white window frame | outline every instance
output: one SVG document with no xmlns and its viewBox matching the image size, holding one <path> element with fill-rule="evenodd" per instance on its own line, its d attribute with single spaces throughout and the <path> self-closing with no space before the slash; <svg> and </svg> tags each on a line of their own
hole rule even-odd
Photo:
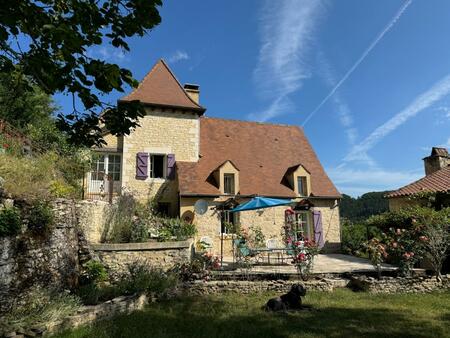
<svg viewBox="0 0 450 338">
<path fill-rule="evenodd" d="M 119 171 L 119 179 L 113 181 L 117 182 L 121 182 L 122 176 L 122 158 L 121 154 L 117 153 L 100 153 L 102 154 L 98 154 L 98 156 L 103 156 L 104 160 L 103 159 L 104 167 L 104 175 L 109 175 L 109 156 L 118 156 L 119 158 L 119 166 L 120 164 Z M 98 165 L 99 161 L 97 159 L 95 162 L 95 167 L 96 171 L 91 169 L 91 177 L 92 177 L 92 173 L 97 172 L 98 174 Z M 93 179 L 91 178 L 91 180 L 96 181 L 103 181 L 104 179 L 103 180 Z"/>
<path fill-rule="evenodd" d="M 149 156 L 149 162 L 148 171 L 149 169 L 148 177 L 153 180 L 166 180 L 167 178 L 167 168 L 168 154 L 160 153 L 150 153 Z M 153 170 L 154 164 L 153 159 L 152 161 L 153 156 L 163 156 L 163 177 L 152 177 L 154 169 Z"/>
<path fill-rule="evenodd" d="M 313 236 L 312 226 L 311 221 L 311 213 L 307 211 L 301 211 L 303 212 L 298 212 L 296 215 L 296 239 L 299 240 L 298 235 L 298 234 L 302 234 L 302 235 L 310 240 L 312 239 L 311 236 Z M 302 219 L 302 216 L 304 216 L 305 220 Z"/>
</svg>

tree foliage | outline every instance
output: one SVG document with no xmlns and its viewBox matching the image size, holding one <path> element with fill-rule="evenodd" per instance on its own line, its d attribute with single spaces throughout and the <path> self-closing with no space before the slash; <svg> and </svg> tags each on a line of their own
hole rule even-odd
<svg viewBox="0 0 450 338">
<path fill-rule="evenodd" d="M 353 222 L 358 222 L 363 221 L 370 217 L 370 216 L 379 214 L 388 211 L 389 207 L 388 204 L 388 200 L 383 197 L 386 192 L 371 192 L 364 194 L 357 198 L 354 198 L 344 193 L 340 205 L 340 212 L 342 217 L 347 219 Z"/>
<path fill-rule="evenodd" d="M 143 108 L 137 103 L 110 106 L 101 100 L 100 96 L 115 90 L 123 92 L 125 86 L 136 86 L 136 81 L 129 70 L 87 55 L 88 48 L 98 45 L 108 43 L 114 47 L 130 50 L 125 38 L 143 35 L 161 22 L 158 8 L 162 4 L 162 0 L 107 0 L 103 1 L 85 0 L 23 0 L 3 2 L 0 11 L 0 71 L 9 74 L 22 74 L 29 78 L 47 94 L 62 92 L 68 93 L 79 98 L 86 109 L 83 113 L 74 105 L 71 114 L 60 114 L 58 126 L 67 133 L 73 143 L 90 145 L 103 143 L 99 121 L 114 134 L 128 134 L 133 127 L 138 126 L 138 118 L 143 116 Z M 109 107 L 100 117 L 99 110 L 104 110 Z"/>
<path fill-rule="evenodd" d="M 8 122 L 15 127 L 22 130 L 31 125 L 37 125 L 47 122 L 56 110 L 52 98 L 36 85 L 32 85 L 27 79 L 19 74 L 14 73 L 10 74 L 6 73 L 0 73 L 0 119 Z"/>
</svg>

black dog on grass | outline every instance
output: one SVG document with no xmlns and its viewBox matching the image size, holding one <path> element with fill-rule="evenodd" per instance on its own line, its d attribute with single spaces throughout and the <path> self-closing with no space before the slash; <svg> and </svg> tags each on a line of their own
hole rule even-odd
<svg viewBox="0 0 450 338">
<path fill-rule="evenodd" d="M 270 299 L 263 308 L 267 311 L 281 311 L 294 310 L 298 310 L 302 308 L 302 302 L 301 297 L 306 295 L 306 290 L 303 285 L 298 284 L 294 284 L 289 292 L 278 297 Z"/>
</svg>

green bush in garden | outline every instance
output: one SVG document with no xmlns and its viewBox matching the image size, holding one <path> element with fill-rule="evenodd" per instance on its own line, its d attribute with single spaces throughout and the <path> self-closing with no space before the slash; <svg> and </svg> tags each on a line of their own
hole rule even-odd
<svg viewBox="0 0 450 338">
<path fill-rule="evenodd" d="M 439 277 L 442 264 L 448 253 L 448 234 L 450 230 L 450 208 L 443 209 L 439 211 L 426 207 L 411 207 L 393 211 L 387 212 L 383 214 L 371 217 L 367 222 L 370 226 L 378 227 L 382 233 L 368 242 L 367 247 L 371 254 L 371 258 L 378 264 L 383 261 L 399 265 L 399 272 L 404 275 L 409 275 L 413 267 L 426 256 L 433 262 L 434 273 Z"/>
<path fill-rule="evenodd" d="M 163 295 L 168 291 L 176 286 L 178 282 L 178 275 L 175 273 L 170 271 L 166 272 L 162 269 L 151 267 L 142 262 L 135 262 L 127 266 L 128 271 L 121 278 L 117 285 L 126 294 L 143 293 L 154 293 L 159 295 Z"/>
<path fill-rule="evenodd" d="M 93 260 L 90 260 L 84 265 L 86 278 L 89 283 L 95 284 L 103 282 L 107 280 L 108 278 L 108 274 L 104 266 L 101 262 Z"/>
<path fill-rule="evenodd" d="M 20 213 L 18 209 L 14 207 L 5 207 L 0 210 L 0 237 L 8 236 L 12 236 L 17 234 L 21 231 L 22 221 L 20 215 Z"/>
</svg>

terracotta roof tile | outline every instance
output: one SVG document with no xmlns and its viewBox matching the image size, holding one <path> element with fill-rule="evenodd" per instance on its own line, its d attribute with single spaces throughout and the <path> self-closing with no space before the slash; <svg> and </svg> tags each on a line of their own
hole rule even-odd
<svg viewBox="0 0 450 338">
<path fill-rule="evenodd" d="M 185 91 L 165 62 L 161 58 L 153 67 L 150 71 L 132 92 L 119 100 L 122 101 L 129 101 L 138 100 L 145 104 L 151 105 L 173 107 L 184 109 L 190 109 L 202 113 L 206 110 L 205 108 L 193 101 Z"/>
<path fill-rule="evenodd" d="M 302 164 L 311 174 L 312 195 L 317 196 L 341 197 L 339 193 L 325 172 L 312 148 L 301 129 L 295 126 L 289 126 L 201 117 L 200 122 L 200 153 L 201 157 L 197 163 L 183 162 L 176 161 L 180 192 L 182 194 L 216 195 L 220 194 L 218 188 L 207 179 L 213 171 L 226 160 L 230 160 L 240 171 L 240 195 L 253 195 L 285 197 L 294 197 L 294 191 L 290 188 L 283 184 L 283 178 L 288 168 Z"/>
<path fill-rule="evenodd" d="M 450 192 L 450 166 L 447 166 L 410 184 L 403 187 L 395 191 L 389 193 L 384 196 L 389 198 L 405 196 L 412 195 L 423 192 Z"/>
</svg>

